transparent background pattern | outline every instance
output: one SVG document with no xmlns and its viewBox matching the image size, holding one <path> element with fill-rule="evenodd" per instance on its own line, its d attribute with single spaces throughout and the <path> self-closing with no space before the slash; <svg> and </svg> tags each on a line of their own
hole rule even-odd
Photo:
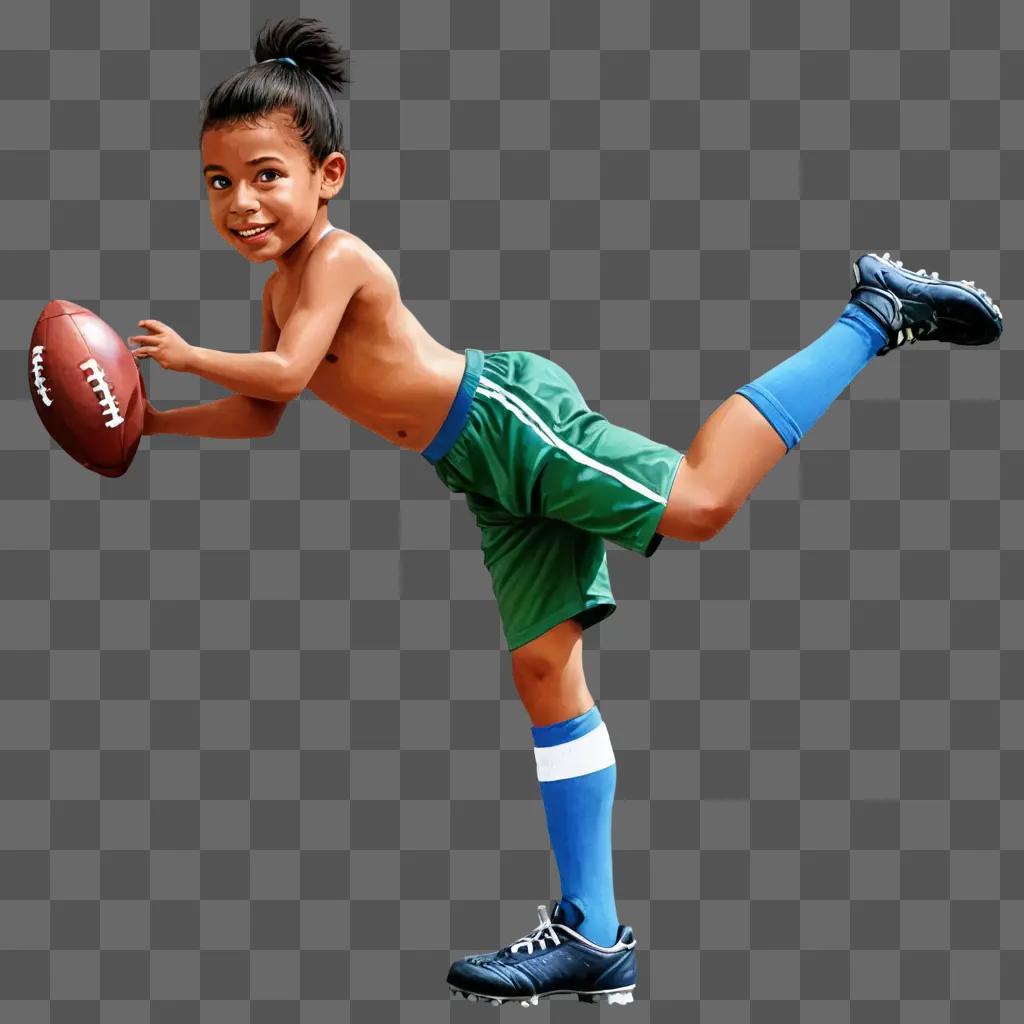
<svg viewBox="0 0 1024 1024">
<path fill-rule="evenodd" d="M 1024 314 L 1024 8 L 1013 0 L 318 0 L 6 1 L 0 68 L 0 518 L 0 1019 L 24 1024 L 310 1024 L 469 1021 L 493 1010 L 449 1001 L 445 975 L 452 958 L 507 943 L 534 927 L 536 904 L 558 895 L 525 712 L 518 702 L 473 518 L 418 454 L 399 451 L 305 395 L 290 405 L 275 437 L 247 440 L 146 437 L 128 475 L 112 481 L 89 473 L 53 445 L 31 407 L 26 370 L 30 329 L 50 297 L 91 307 L 124 337 L 142 316 L 166 321 L 192 343 L 242 352 L 257 345 L 265 266 L 250 265 L 213 232 L 199 168 L 198 102 L 215 83 L 252 61 L 251 45 L 266 19 L 319 16 L 351 54 L 352 94 L 337 101 L 351 149 L 348 181 L 329 218 L 375 247 L 397 273 L 406 303 L 436 338 L 454 349 L 532 349 L 558 361 L 609 419 L 683 449 L 720 401 L 827 330 L 848 299 L 851 258 L 872 250 L 987 288 L 1007 317 L 1001 343 L 975 352 L 924 342 L 870 364 L 717 538 L 700 546 L 667 540 L 652 560 L 609 546 L 616 615 L 585 633 L 585 668 L 619 758 L 614 833 L 618 914 L 638 933 L 640 978 L 633 1007 L 596 1009 L 560 998 L 530 1011 L 533 1021 L 614 1020 L 682 1024 L 1004 1024 L 1024 1018 L 1024 368 L 1018 321 Z M 152 400 L 163 409 L 223 396 L 219 386 L 142 362 Z"/>
</svg>

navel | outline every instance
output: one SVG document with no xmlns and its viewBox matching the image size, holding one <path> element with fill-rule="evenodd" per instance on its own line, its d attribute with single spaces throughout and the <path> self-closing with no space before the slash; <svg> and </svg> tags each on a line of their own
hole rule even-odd
<svg viewBox="0 0 1024 1024">
<path fill-rule="evenodd" d="M 333 363 L 337 361 L 337 354 L 329 353 L 324 357 L 327 362 Z"/>
<path fill-rule="evenodd" d="M 405 438 L 407 436 L 407 432 L 403 430 L 399 430 L 397 435 L 401 438 Z"/>
</svg>

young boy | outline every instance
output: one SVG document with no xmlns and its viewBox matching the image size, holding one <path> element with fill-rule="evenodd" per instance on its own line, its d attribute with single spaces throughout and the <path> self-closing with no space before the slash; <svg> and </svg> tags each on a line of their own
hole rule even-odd
<svg viewBox="0 0 1024 1024">
<path fill-rule="evenodd" d="M 307 388 L 340 413 L 401 447 L 424 455 L 447 488 L 463 494 L 481 529 L 482 546 L 511 654 L 513 679 L 532 724 L 538 778 L 563 893 L 549 914 L 541 904 L 539 928 L 503 949 L 455 961 L 447 977 L 452 993 L 476 999 L 530 1003 L 558 991 L 588 1001 L 631 1002 L 636 977 L 635 938 L 615 914 L 610 823 L 617 771 L 610 737 L 583 676 L 581 633 L 616 609 L 608 579 L 605 539 L 650 558 L 663 537 L 702 542 L 720 532 L 772 467 L 795 445 L 872 358 L 919 338 L 971 346 L 993 342 L 1002 331 L 1002 313 L 973 282 L 951 282 L 870 254 L 857 259 L 851 300 L 825 334 L 730 397 L 705 421 L 683 457 L 681 451 L 610 423 L 589 408 L 569 374 L 551 360 L 527 351 L 454 352 L 434 339 L 402 302 L 397 281 L 385 262 L 358 237 L 328 224 L 326 204 L 343 186 L 347 163 L 337 145 L 308 146 L 274 98 L 291 89 L 299 119 L 331 118 L 316 87 L 331 81 L 313 55 L 293 45 L 293 60 L 257 42 L 256 55 L 271 54 L 222 85 L 222 110 L 233 111 L 240 82 L 265 100 L 250 103 L 251 124 L 208 114 L 200 144 L 214 228 L 248 260 L 278 265 L 264 288 L 261 352 L 231 353 L 191 346 L 165 325 L 148 319 L 135 356 L 154 358 L 165 368 L 199 374 L 237 393 L 216 402 L 165 412 L 148 409 L 145 432 L 228 437 L 264 436 L 273 432 L 287 403 Z"/>
</svg>

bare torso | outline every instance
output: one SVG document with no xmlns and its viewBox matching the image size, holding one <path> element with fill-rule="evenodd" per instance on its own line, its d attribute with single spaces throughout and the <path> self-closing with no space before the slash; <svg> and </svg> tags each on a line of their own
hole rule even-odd
<svg viewBox="0 0 1024 1024">
<path fill-rule="evenodd" d="M 395 276 L 385 261 L 370 247 L 350 233 L 338 228 L 336 233 L 357 244 L 366 253 L 367 278 L 348 305 L 327 354 L 309 381 L 308 389 L 341 414 L 400 447 L 422 452 L 435 436 L 446 417 L 461 382 L 466 358 L 436 341 L 404 305 Z M 276 324 L 283 329 L 298 298 L 299 281 L 283 278 L 279 270 L 269 281 L 271 305 Z M 330 234 L 317 244 L 326 244 Z"/>
</svg>

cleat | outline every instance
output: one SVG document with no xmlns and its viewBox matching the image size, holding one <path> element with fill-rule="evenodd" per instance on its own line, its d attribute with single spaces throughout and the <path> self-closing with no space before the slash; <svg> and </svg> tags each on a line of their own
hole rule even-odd
<svg viewBox="0 0 1024 1024">
<path fill-rule="evenodd" d="M 633 1001 L 633 996 L 631 991 L 619 991 L 614 992 L 587 994 L 579 994 L 578 998 L 580 1002 L 599 1003 L 604 1001 L 611 1005 L 627 1005 Z"/>
<path fill-rule="evenodd" d="M 550 917 L 544 904 L 538 906 L 539 928 L 500 950 L 464 957 L 451 965 L 447 979 L 450 989 L 461 993 L 469 1000 L 501 1005 L 505 1001 L 518 1000 L 522 1006 L 538 1005 L 539 1000 L 557 994 L 576 995 L 581 1002 L 627 1004 L 632 1002 L 636 978 L 636 941 L 631 928 L 620 924 L 614 945 L 602 948 L 577 931 L 583 920 L 583 914 L 572 901 L 554 901 Z"/>
<path fill-rule="evenodd" d="M 1003 319 L 1000 309 L 983 290 L 976 287 L 974 281 L 954 281 L 941 279 L 936 271 L 929 274 L 923 267 L 915 273 L 904 268 L 901 260 L 893 261 L 887 251 L 881 258 L 874 253 L 862 255 L 852 264 L 855 282 L 850 301 L 871 313 L 887 329 L 888 341 L 876 354 L 883 355 L 907 343 L 913 344 L 920 339 L 974 346 L 991 343 L 1000 337 L 1003 329 Z"/>
</svg>

